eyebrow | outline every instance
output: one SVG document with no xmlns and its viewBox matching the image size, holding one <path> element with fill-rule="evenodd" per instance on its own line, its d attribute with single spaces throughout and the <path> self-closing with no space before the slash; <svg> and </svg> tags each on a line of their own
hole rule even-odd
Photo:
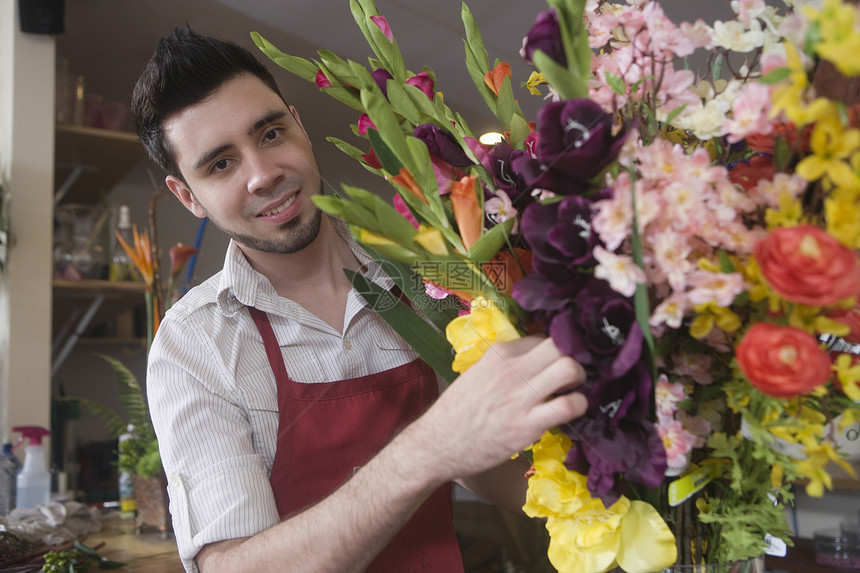
<svg viewBox="0 0 860 573">
<path fill-rule="evenodd" d="M 277 110 L 268 113 L 255 122 L 247 132 L 248 135 L 251 136 L 265 126 L 281 119 L 288 115 L 286 111 L 281 110 Z M 194 171 L 199 170 L 222 153 L 232 147 L 231 143 L 216 147 L 208 152 L 198 160 L 194 167 Z"/>
</svg>

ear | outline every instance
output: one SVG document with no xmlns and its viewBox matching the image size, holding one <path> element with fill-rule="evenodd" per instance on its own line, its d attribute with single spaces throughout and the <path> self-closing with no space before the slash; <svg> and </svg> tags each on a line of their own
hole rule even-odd
<svg viewBox="0 0 860 573">
<path fill-rule="evenodd" d="M 176 177 L 169 174 L 165 180 L 167 186 L 170 190 L 189 211 L 197 217 L 201 219 L 207 217 L 206 213 L 186 184 Z"/>
<path fill-rule="evenodd" d="M 302 130 L 308 142 L 308 144 L 312 146 L 310 139 L 307 132 L 302 123 L 298 112 L 295 106 L 290 105 L 288 107 L 291 114 L 294 118 L 297 123 Z"/>
</svg>

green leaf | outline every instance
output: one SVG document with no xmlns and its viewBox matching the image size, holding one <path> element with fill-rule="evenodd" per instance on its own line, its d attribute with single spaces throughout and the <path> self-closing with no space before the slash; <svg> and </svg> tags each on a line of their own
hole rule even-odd
<svg viewBox="0 0 860 573">
<path fill-rule="evenodd" d="M 759 82 L 769 85 L 777 84 L 788 78 L 791 73 L 791 69 L 787 67 L 780 67 L 772 70 L 758 79 Z"/>
<path fill-rule="evenodd" d="M 380 286 L 368 280 L 363 276 L 348 269 L 344 269 L 355 289 L 368 303 L 416 352 L 420 357 L 444 379 L 451 383 L 457 376 L 451 369 L 453 357 L 453 349 L 443 335 L 424 320 L 404 303 L 391 293 Z"/>
<path fill-rule="evenodd" d="M 360 161 L 364 152 L 351 144 L 333 136 L 329 136 L 325 140 L 334 145 L 339 150 L 355 160 Z"/>
<path fill-rule="evenodd" d="M 421 122 L 419 111 L 412 99 L 407 94 L 404 87 L 415 87 L 401 84 L 396 81 L 388 81 L 387 95 L 393 109 L 413 125 L 417 125 Z"/>
<path fill-rule="evenodd" d="M 667 117 L 665 123 L 670 124 L 676 117 L 682 113 L 685 108 L 686 108 L 687 104 L 683 104 L 673 110 Z"/>
<path fill-rule="evenodd" d="M 398 175 L 403 167 L 403 165 L 395 154 L 391 150 L 388 146 L 382 139 L 377 131 L 373 129 L 368 129 L 368 137 L 380 163 L 385 171 L 392 175 Z"/>
<path fill-rule="evenodd" d="M 618 95 L 624 95 L 626 92 L 626 86 L 622 78 L 609 71 L 605 73 L 606 84 L 612 89 L 612 91 Z"/>
<path fill-rule="evenodd" d="M 776 137 L 774 143 L 774 153 L 775 163 L 778 171 L 784 171 L 788 166 L 791 160 L 792 152 L 790 147 L 786 139 L 782 137 Z"/>
<path fill-rule="evenodd" d="M 465 41 L 468 60 L 470 56 L 476 65 L 476 69 L 480 74 L 483 83 L 483 77 L 489 70 L 489 60 L 479 27 L 466 3 L 463 1 L 461 9 L 461 19 L 464 25 L 464 29 L 466 37 Z"/>
<path fill-rule="evenodd" d="M 484 77 L 488 70 L 482 71 L 486 66 L 481 64 L 475 59 L 475 55 L 470 49 L 468 43 L 466 43 L 466 57 L 465 61 L 467 70 L 477 91 L 493 114 L 496 115 L 496 96 L 489 88 L 484 81 Z"/>
<path fill-rule="evenodd" d="M 490 261 L 508 241 L 508 238 L 515 222 L 514 217 L 490 228 L 487 232 L 483 233 L 479 239 L 471 246 L 467 254 L 468 258 L 478 264 L 482 264 Z"/>
<path fill-rule="evenodd" d="M 285 54 L 264 38 L 258 32 L 251 32 L 251 37 L 256 46 L 268 57 L 279 66 L 299 77 L 311 82 L 315 82 L 316 74 L 319 68 L 308 60 L 298 57 Z"/>
<path fill-rule="evenodd" d="M 500 87 L 497 103 L 497 116 L 501 123 L 504 131 L 510 131 L 512 117 L 518 115 L 522 117 L 522 113 L 512 91 L 511 78 L 506 75 Z"/>
<path fill-rule="evenodd" d="M 719 80 L 722 74 L 723 58 L 723 53 L 718 53 L 714 59 L 711 65 L 711 69 L 712 81 Z"/>
<path fill-rule="evenodd" d="M 563 99 L 584 98 L 588 97 L 588 89 L 586 80 L 573 74 L 566 68 L 560 65 L 542 51 L 538 50 L 533 53 L 533 61 L 536 68 L 543 73 L 547 80 L 556 90 Z"/>
<path fill-rule="evenodd" d="M 510 143 L 513 148 L 521 150 L 524 149 L 524 145 L 525 139 L 530 135 L 531 130 L 525 118 L 520 115 L 515 114 L 511 119 L 509 131 L 510 131 Z"/>
<path fill-rule="evenodd" d="M 342 187 L 345 193 L 357 203 L 366 209 L 369 214 L 368 219 L 372 217 L 375 221 L 375 227 L 365 227 L 395 242 L 405 246 L 412 244 L 413 239 L 417 232 L 413 226 L 389 204 L 379 196 L 362 189 L 344 184 Z"/>
<path fill-rule="evenodd" d="M 351 108 L 361 112 L 363 112 L 364 108 L 358 95 L 354 89 L 343 87 L 333 86 L 320 89 L 325 93 L 340 102 L 345 104 Z"/>
</svg>

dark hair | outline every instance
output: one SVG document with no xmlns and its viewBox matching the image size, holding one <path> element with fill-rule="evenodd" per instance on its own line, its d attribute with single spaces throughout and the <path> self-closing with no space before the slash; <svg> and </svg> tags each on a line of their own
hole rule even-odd
<svg viewBox="0 0 860 573">
<path fill-rule="evenodd" d="M 150 158 L 169 174 L 184 180 L 177 164 L 175 155 L 169 147 L 163 132 L 163 123 L 170 116 L 207 98 L 226 82 L 245 72 L 253 74 L 274 91 L 280 98 L 284 99 L 273 76 L 261 62 L 251 52 L 235 43 L 198 34 L 187 25 L 176 29 L 172 34 L 161 39 L 154 54 L 144 69 L 133 90 L 131 108 L 139 137 Z"/>
</svg>

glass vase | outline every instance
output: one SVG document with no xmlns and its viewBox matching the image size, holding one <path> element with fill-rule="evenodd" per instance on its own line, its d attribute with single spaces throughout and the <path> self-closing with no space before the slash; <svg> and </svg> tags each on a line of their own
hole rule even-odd
<svg viewBox="0 0 860 573">
<path fill-rule="evenodd" d="M 728 564 L 709 564 L 687 565 L 673 565 L 665 568 L 659 573 L 766 573 L 764 556 L 758 556 L 756 557 Z"/>
</svg>

